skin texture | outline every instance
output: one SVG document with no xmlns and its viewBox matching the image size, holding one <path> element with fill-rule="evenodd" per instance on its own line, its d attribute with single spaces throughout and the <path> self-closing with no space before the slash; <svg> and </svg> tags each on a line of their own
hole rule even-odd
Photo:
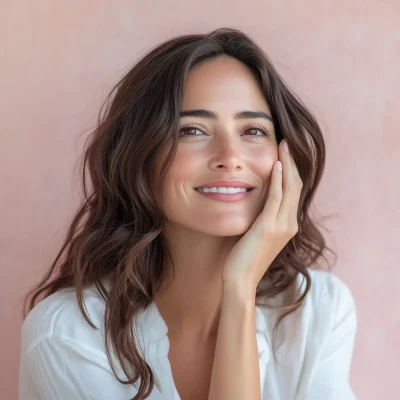
<svg viewBox="0 0 400 400">
<path fill-rule="evenodd" d="M 209 392 L 203 399 L 213 400 L 224 399 L 239 400 L 245 398 L 249 400 L 259 400 L 261 396 L 258 353 L 256 337 L 255 318 L 255 298 L 257 285 L 272 262 L 289 241 L 298 231 L 297 215 L 299 200 L 303 184 L 292 156 L 289 154 L 287 142 L 283 140 L 279 147 L 279 161 L 275 164 L 272 174 L 270 186 L 265 206 L 250 228 L 241 238 L 231 250 L 225 262 L 222 273 L 223 289 L 222 303 Z"/>
<path fill-rule="evenodd" d="M 222 293 L 221 282 L 222 269 L 229 252 L 240 238 L 250 227 L 264 207 L 273 166 L 278 157 L 278 148 L 273 122 L 263 118 L 235 120 L 233 115 L 241 110 L 262 111 L 271 115 L 270 109 L 254 77 L 247 67 L 234 58 L 225 56 L 197 64 L 190 72 L 184 85 L 181 110 L 206 109 L 217 113 L 219 118 L 215 120 L 197 117 L 183 117 L 180 122 L 182 127 L 189 124 L 196 126 L 184 133 L 190 137 L 182 137 L 177 152 L 163 186 L 163 198 L 168 218 L 163 233 L 170 245 L 175 267 L 175 280 L 166 281 L 156 300 L 160 310 L 168 325 L 171 333 L 184 332 L 186 337 L 191 336 L 198 343 L 216 336 L 218 325 Z M 206 182 L 227 177 L 246 181 L 255 188 L 246 201 L 229 203 L 210 200 L 202 196 L 193 189 Z M 267 133 L 267 137 L 259 130 L 253 125 L 260 125 Z"/>
<path fill-rule="evenodd" d="M 170 350 L 169 356 L 175 383 L 182 399 L 210 400 L 229 399 L 259 400 L 261 395 L 258 354 L 255 326 L 255 296 L 258 283 L 274 259 L 298 230 L 297 215 L 302 183 L 292 156 L 284 149 L 285 141 L 277 146 L 272 122 L 268 119 L 260 121 L 236 120 L 234 114 L 241 111 L 261 111 L 271 114 L 262 94 L 249 70 L 239 62 L 229 57 L 224 57 L 204 62 L 192 70 L 185 85 L 182 110 L 210 109 L 220 117 L 212 120 L 197 117 L 196 125 L 188 131 L 196 136 L 183 137 L 163 188 L 168 220 L 163 231 L 171 248 L 176 269 L 176 277 L 169 286 L 165 284 L 155 301 L 169 328 Z M 241 202 L 218 202 L 202 196 L 193 189 L 211 180 L 233 178 L 248 181 L 255 189 Z M 254 123 L 262 125 L 255 129 Z"/>
</svg>

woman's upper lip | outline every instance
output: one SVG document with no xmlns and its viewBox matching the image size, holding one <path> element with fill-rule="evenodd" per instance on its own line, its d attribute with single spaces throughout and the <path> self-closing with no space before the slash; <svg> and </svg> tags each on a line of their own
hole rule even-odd
<svg viewBox="0 0 400 400">
<path fill-rule="evenodd" d="M 195 188 L 195 189 L 202 188 L 223 187 L 243 188 L 247 188 L 251 189 L 255 187 L 246 182 L 241 180 L 215 180 L 217 181 L 213 181 L 205 183 L 196 187 Z"/>
</svg>

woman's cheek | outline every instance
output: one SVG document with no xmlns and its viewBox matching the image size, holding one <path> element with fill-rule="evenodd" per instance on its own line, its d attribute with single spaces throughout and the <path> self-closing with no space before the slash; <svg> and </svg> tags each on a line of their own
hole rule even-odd
<svg viewBox="0 0 400 400">
<path fill-rule="evenodd" d="M 180 150 L 176 154 L 168 171 L 166 181 L 168 181 L 168 187 L 177 187 L 189 185 L 194 185 L 199 182 L 196 181 L 198 176 L 204 170 L 205 160 L 199 155 L 201 154 L 191 151 L 187 151 Z"/>
<path fill-rule="evenodd" d="M 253 165 L 253 169 L 264 181 L 269 180 L 271 175 L 273 166 L 275 162 L 278 158 L 276 151 L 271 150 L 269 151 L 265 151 L 258 154 L 253 155 L 252 160 Z"/>
</svg>

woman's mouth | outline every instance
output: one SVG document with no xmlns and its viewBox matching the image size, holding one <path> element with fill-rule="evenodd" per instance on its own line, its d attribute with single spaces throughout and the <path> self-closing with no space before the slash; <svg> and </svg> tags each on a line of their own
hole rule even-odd
<svg viewBox="0 0 400 400">
<path fill-rule="evenodd" d="M 234 202 L 246 199 L 254 188 L 232 188 L 195 188 L 196 191 L 201 195 L 209 199 L 219 201 L 230 202 Z"/>
</svg>

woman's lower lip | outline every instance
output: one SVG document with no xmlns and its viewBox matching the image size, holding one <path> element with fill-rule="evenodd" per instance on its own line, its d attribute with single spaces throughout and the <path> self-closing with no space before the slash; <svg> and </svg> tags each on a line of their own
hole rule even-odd
<svg viewBox="0 0 400 400">
<path fill-rule="evenodd" d="M 229 202 L 233 202 L 242 200 L 249 196 L 249 194 L 253 191 L 251 190 L 248 192 L 240 192 L 233 194 L 228 194 L 216 192 L 200 192 L 196 190 L 196 192 L 203 196 L 213 200 L 220 201 Z"/>
</svg>

